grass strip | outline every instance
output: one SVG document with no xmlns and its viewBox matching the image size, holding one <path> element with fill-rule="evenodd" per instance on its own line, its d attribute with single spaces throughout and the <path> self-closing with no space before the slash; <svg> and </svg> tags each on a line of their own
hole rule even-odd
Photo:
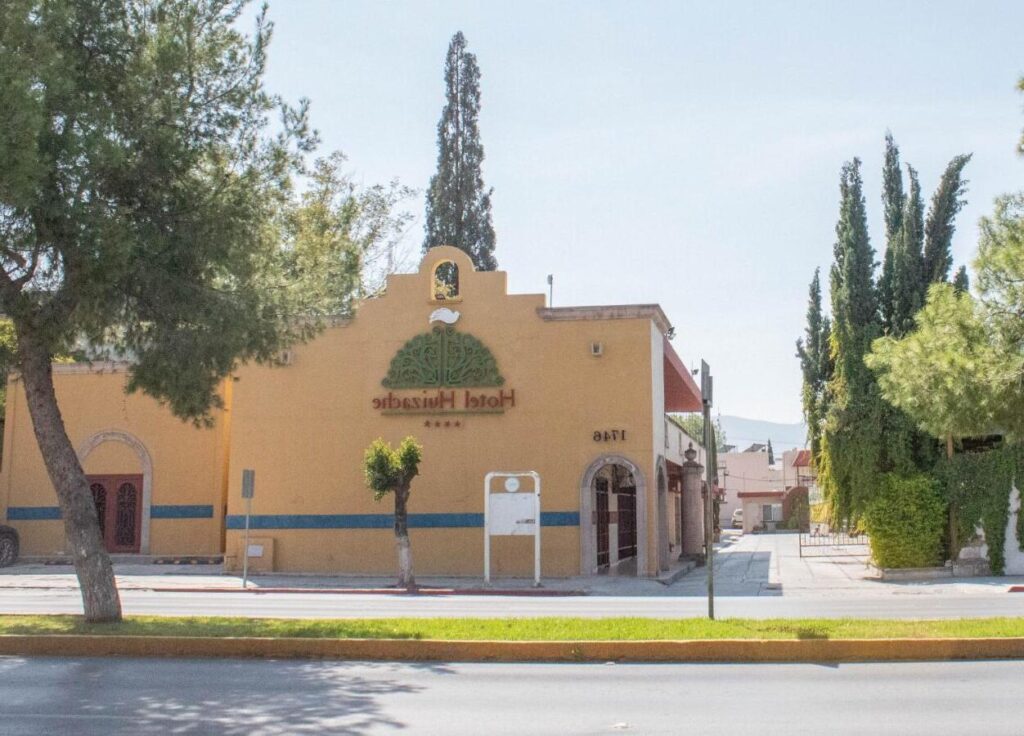
<svg viewBox="0 0 1024 736">
<path fill-rule="evenodd" d="M 116 624 L 88 624 L 78 615 L 0 615 L 0 635 L 90 634 L 88 635 L 299 638 L 548 641 L 767 639 L 790 640 L 823 639 L 980 638 L 1024 637 L 1024 618 L 1016 617 L 944 620 L 801 619 L 728 619 L 713 621 L 698 618 L 678 619 L 620 618 L 506 618 L 266 619 L 230 617 L 181 617 L 131 616 Z"/>
</svg>

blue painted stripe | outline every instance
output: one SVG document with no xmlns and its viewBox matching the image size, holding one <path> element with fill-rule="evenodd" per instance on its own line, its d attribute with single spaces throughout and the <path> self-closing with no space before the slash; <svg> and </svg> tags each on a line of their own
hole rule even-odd
<svg viewBox="0 0 1024 736">
<path fill-rule="evenodd" d="M 579 526 L 579 512 L 541 512 L 541 525 L 551 527 L 574 527 Z"/>
<path fill-rule="evenodd" d="M 214 512 L 212 505 L 155 505 L 151 507 L 151 519 L 202 519 L 213 518 Z"/>
<path fill-rule="evenodd" d="M 393 514 L 287 514 L 283 515 L 254 515 L 251 520 L 251 529 L 390 529 L 393 525 Z M 409 515 L 409 528 L 483 528 L 483 513 L 422 513 Z M 160 505 L 151 507 L 151 519 L 186 519 L 213 518 L 213 507 L 202 505 Z M 59 507 L 8 507 L 7 519 L 11 521 L 56 520 L 61 519 Z M 541 512 L 541 525 L 547 527 L 570 527 L 579 526 L 579 512 Z M 227 529 L 244 529 L 244 515 L 229 515 L 226 520 Z"/>
<path fill-rule="evenodd" d="M 190 519 L 213 518 L 213 505 L 159 505 L 151 507 L 151 519 Z M 7 520 L 14 521 L 59 520 L 61 516 L 59 507 L 8 507 L 7 512 Z"/>
<path fill-rule="evenodd" d="M 7 520 L 12 521 L 58 520 L 62 517 L 61 516 L 59 507 L 8 507 L 7 512 Z"/>
<path fill-rule="evenodd" d="M 280 515 L 252 515 L 250 528 L 255 529 L 391 529 L 394 523 L 392 514 L 284 514 Z M 409 528 L 483 528 L 483 513 L 421 513 L 409 515 Z M 556 527 L 579 526 L 579 512 L 541 512 L 541 526 Z M 234 530 L 245 529 L 245 515 L 229 515 L 226 519 L 226 528 Z"/>
</svg>

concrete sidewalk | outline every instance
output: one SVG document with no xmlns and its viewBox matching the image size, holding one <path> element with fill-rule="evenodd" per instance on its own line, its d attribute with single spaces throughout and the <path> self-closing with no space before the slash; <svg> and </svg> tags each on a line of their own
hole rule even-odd
<svg viewBox="0 0 1024 736">
<path fill-rule="evenodd" d="M 540 588 L 535 588 L 531 578 L 494 578 L 488 585 L 482 578 L 417 576 L 417 583 L 424 592 L 434 591 L 451 593 L 529 595 L 534 594 L 549 595 L 562 593 L 568 595 L 653 596 L 672 595 L 674 571 L 670 571 L 661 583 L 657 579 L 628 576 L 602 575 L 542 579 Z M 224 573 L 222 565 L 178 565 L 114 564 L 119 588 L 123 590 L 204 591 L 242 590 L 242 577 L 236 573 Z M 248 577 L 248 589 L 258 592 L 397 592 L 394 576 L 341 576 L 294 574 L 261 574 Z M 0 571 L 0 592 L 20 590 L 78 590 L 78 581 L 70 565 L 51 565 L 33 563 L 15 565 Z M 688 564 L 680 570 L 690 570 Z"/>
<path fill-rule="evenodd" d="M 883 582 L 877 579 L 864 554 L 833 557 L 800 557 L 796 534 L 742 535 L 728 530 L 717 548 L 715 569 L 717 597 L 856 598 L 899 596 L 968 596 L 1006 593 L 1011 586 L 1024 584 L 1024 577 L 949 578 L 915 582 Z M 562 593 L 569 595 L 667 597 L 705 597 L 707 584 L 706 569 L 698 567 L 674 581 L 678 568 L 661 581 L 624 575 L 600 575 L 541 580 L 543 594 Z M 241 589 L 241 575 L 223 572 L 222 565 L 147 565 L 119 563 L 114 566 L 121 590 L 208 591 Z M 268 574 L 250 576 L 249 587 L 256 591 L 284 590 L 366 592 L 394 588 L 393 576 L 351 576 Z M 17 590 L 77 590 L 77 580 L 70 565 L 32 564 L 20 564 L 0 570 L 0 595 Z M 417 579 L 421 587 L 470 593 L 506 592 L 511 595 L 524 595 L 534 591 L 532 579 L 497 578 L 488 586 L 480 577 L 446 577 L 424 576 Z"/>
<path fill-rule="evenodd" d="M 880 580 L 876 569 L 869 564 L 867 547 L 856 547 L 834 550 L 843 554 L 832 556 L 821 555 L 821 550 L 809 550 L 804 557 L 800 556 L 798 534 L 740 534 L 731 530 L 723 533 L 723 542 L 718 548 L 715 567 L 715 584 L 716 596 L 784 596 L 788 598 L 847 598 L 920 595 L 933 596 L 991 595 L 1008 591 L 1011 586 L 1022 584 L 1022 577 L 971 577 L 897 582 Z M 671 587 L 676 595 L 702 595 L 706 589 L 706 570 L 699 568 Z"/>
</svg>

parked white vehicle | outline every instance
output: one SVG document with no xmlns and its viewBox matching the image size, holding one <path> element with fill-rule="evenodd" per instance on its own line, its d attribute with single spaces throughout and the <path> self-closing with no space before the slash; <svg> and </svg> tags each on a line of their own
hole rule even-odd
<svg viewBox="0 0 1024 736">
<path fill-rule="evenodd" d="M 743 512 L 742 508 L 738 508 L 733 511 L 731 521 L 732 528 L 737 529 L 743 529 Z"/>
</svg>

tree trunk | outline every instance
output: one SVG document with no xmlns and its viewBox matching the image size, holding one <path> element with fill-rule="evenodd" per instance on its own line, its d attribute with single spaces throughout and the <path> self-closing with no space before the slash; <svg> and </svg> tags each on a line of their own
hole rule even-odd
<svg viewBox="0 0 1024 736">
<path fill-rule="evenodd" d="M 84 471 L 68 436 L 57 402 L 52 377 L 51 356 L 50 351 L 19 329 L 18 334 L 18 358 L 34 432 L 50 479 L 55 489 L 64 525 L 67 547 L 73 559 L 81 590 L 85 617 L 88 622 L 121 621 L 121 606 L 110 559 L 103 545 L 95 507 Z"/>
<path fill-rule="evenodd" d="M 955 563 L 960 551 L 958 535 L 958 522 L 955 504 L 951 502 L 949 507 L 948 522 L 949 546 L 950 560 Z M 954 443 L 952 434 L 947 434 L 946 439 L 946 453 L 947 459 L 952 459 L 954 452 Z"/>
<path fill-rule="evenodd" d="M 408 534 L 407 505 L 409 490 L 408 485 L 395 489 L 395 520 L 394 527 L 399 570 L 398 586 L 410 591 L 415 591 L 416 587 L 413 571 L 413 565 L 411 547 Z"/>
</svg>

